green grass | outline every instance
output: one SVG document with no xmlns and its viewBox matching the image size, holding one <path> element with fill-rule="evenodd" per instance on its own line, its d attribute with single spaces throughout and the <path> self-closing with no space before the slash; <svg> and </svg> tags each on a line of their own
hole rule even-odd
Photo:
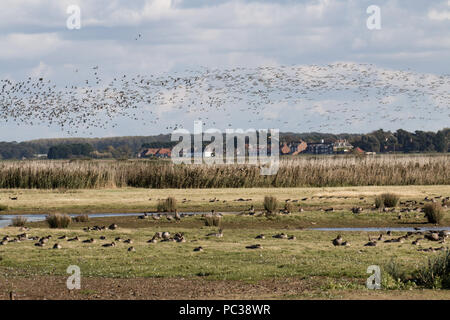
<svg viewBox="0 0 450 320">
<path fill-rule="evenodd" d="M 262 218 L 260 222 L 268 225 L 250 224 L 249 217 L 224 216 L 224 224 L 236 228 L 224 228 L 224 238 L 207 238 L 206 234 L 217 231 L 217 227 L 207 227 L 202 225 L 202 220 L 198 217 L 190 217 L 178 224 L 151 222 L 140 228 L 126 228 L 124 223 L 118 222 L 119 229 L 114 231 L 88 232 L 82 231 L 82 225 L 72 225 L 66 230 L 57 230 L 45 228 L 32 228 L 29 234 L 42 236 L 52 234 L 53 238 L 45 248 L 36 248 L 33 241 L 25 241 L 18 243 L 11 243 L 0 247 L 0 267 L 6 267 L 25 270 L 31 274 L 55 274 L 64 275 L 68 265 L 79 265 L 84 276 L 132 278 L 137 277 L 199 277 L 211 279 L 254 281 L 263 279 L 318 276 L 333 279 L 350 278 L 360 282 L 367 278 L 366 270 L 369 265 L 384 265 L 394 258 L 401 259 L 404 266 L 412 268 L 419 262 L 426 262 L 428 254 L 419 251 L 408 241 L 402 244 L 381 244 L 377 247 L 370 248 L 362 246 L 367 242 L 367 233 L 347 232 L 343 234 L 344 240 L 351 242 L 351 247 L 334 247 L 330 241 L 336 236 L 336 232 L 324 232 L 301 230 L 289 227 L 292 217 L 280 217 L 279 223 Z M 158 231 L 183 232 L 188 242 L 182 243 L 167 242 L 152 244 L 145 243 Z M 112 241 L 117 236 L 133 239 L 136 252 L 132 253 L 126 252 L 129 245 L 119 242 L 116 248 L 103 248 L 100 244 Z M 57 236 L 65 234 L 70 237 L 77 235 L 83 240 L 93 237 L 98 241 L 93 244 L 55 240 Z M 274 239 L 271 236 L 281 232 L 296 236 L 297 240 Z M 249 250 L 244 247 L 260 242 L 264 249 L 256 250 Z M 1 234 L 14 234 L 18 231 L 13 228 L 1 229 Z M 52 250 L 51 246 L 57 241 L 64 247 L 60 250 Z M 194 247 L 203 246 L 204 252 L 193 252 Z M 266 239 L 253 239 L 260 233 L 266 234 Z M 107 240 L 98 240 L 101 235 L 107 236 Z M 93 220 L 89 225 L 102 223 Z M 126 218 L 135 223 L 136 218 Z M 278 227 L 284 224 L 287 228 Z"/>
</svg>

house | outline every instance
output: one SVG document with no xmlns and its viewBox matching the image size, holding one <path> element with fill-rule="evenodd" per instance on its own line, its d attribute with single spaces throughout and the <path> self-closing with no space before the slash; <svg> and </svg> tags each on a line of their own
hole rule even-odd
<svg viewBox="0 0 450 320">
<path fill-rule="evenodd" d="M 157 148 L 149 148 L 145 150 L 141 153 L 141 157 L 151 157 L 156 156 L 157 153 L 159 149 Z"/>
<path fill-rule="evenodd" d="M 167 148 L 162 148 L 160 149 L 159 149 L 156 155 L 157 157 L 164 158 L 170 158 L 171 156 L 171 149 Z"/>
<path fill-rule="evenodd" d="M 307 147 L 306 152 L 312 154 L 332 154 L 334 153 L 333 148 L 333 144 L 329 143 L 325 143 L 324 144 L 323 139 L 321 143 L 311 143 L 307 145 Z"/>
<path fill-rule="evenodd" d="M 358 147 L 356 147 L 353 152 L 356 154 L 360 154 L 361 155 L 366 153 L 365 151 Z"/>
<path fill-rule="evenodd" d="M 46 159 L 48 155 L 46 154 L 34 154 L 33 157 L 35 158 L 42 159 Z"/>
<path fill-rule="evenodd" d="M 215 156 L 214 152 L 207 150 L 205 150 L 204 153 L 204 157 L 208 158 L 213 157 Z"/>
<path fill-rule="evenodd" d="M 304 141 L 298 141 L 300 142 L 295 142 L 291 143 L 290 148 L 291 146 L 292 155 L 296 155 L 300 153 L 305 151 L 307 148 L 307 143 Z"/>
<path fill-rule="evenodd" d="M 344 139 L 345 140 L 340 139 L 333 143 L 333 151 L 336 153 L 346 153 L 352 151 L 353 147 L 348 141 Z"/>
<path fill-rule="evenodd" d="M 283 146 L 280 149 L 280 154 L 282 155 L 286 155 L 291 154 L 291 150 L 289 146 L 288 146 L 286 142 L 285 142 Z"/>
<path fill-rule="evenodd" d="M 147 148 L 138 154 L 138 157 L 141 158 L 170 158 L 171 156 L 171 149 L 167 148 Z"/>
<path fill-rule="evenodd" d="M 283 155 L 297 155 L 307 149 L 307 143 L 303 141 L 299 140 L 301 141 L 288 143 L 284 142 L 283 144 L 280 148 L 280 154 Z"/>
</svg>

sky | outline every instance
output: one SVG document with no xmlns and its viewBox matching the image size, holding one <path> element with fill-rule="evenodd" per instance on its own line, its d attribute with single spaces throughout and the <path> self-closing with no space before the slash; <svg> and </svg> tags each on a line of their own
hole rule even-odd
<svg viewBox="0 0 450 320">
<path fill-rule="evenodd" d="M 316 0 L 299 1 L 289 0 L 256 0 L 252 1 L 224 0 L 124 0 L 1 0 L 0 5 L 0 79 L 23 81 L 29 77 L 50 79 L 59 86 L 80 82 L 92 74 L 92 68 L 96 66 L 105 81 L 121 75 L 160 75 L 167 76 L 191 70 L 229 70 L 238 66 L 254 70 L 261 67 L 297 66 L 301 68 L 346 63 L 357 65 L 369 64 L 380 73 L 407 74 L 418 79 L 441 79 L 442 101 L 425 92 L 419 109 L 409 108 L 413 101 L 400 95 L 374 98 L 359 104 L 361 97 L 349 94 L 325 96 L 311 93 L 307 102 L 296 99 L 279 101 L 264 108 L 261 118 L 247 120 L 255 114 L 244 112 L 245 104 L 231 104 L 220 110 L 208 113 L 208 117 L 220 130 L 225 128 L 272 127 L 285 131 L 305 132 L 309 131 L 362 133 L 378 129 L 438 130 L 449 126 L 449 109 L 448 88 L 450 73 L 450 0 L 439 1 L 361 0 L 346 1 Z M 55 125 L 14 123 L 11 119 L 0 119 L 0 141 L 21 141 L 30 139 L 81 136 L 106 137 L 111 136 L 148 135 L 171 132 L 174 122 L 190 130 L 201 112 L 177 108 L 176 103 L 152 106 L 152 113 L 144 106 L 140 112 L 143 120 L 158 116 L 158 121 L 143 121 L 124 116 L 115 118 L 116 125 L 71 132 Z M 66 23 L 69 16 L 66 9 L 71 5 L 78 5 L 81 11 L 81 29 L 68 29 Z M 381 26 L 379 30 L 369 30 L 366 23 L 370 15 L 366 9 L 373 4 L 380 8 Z M 386 99 L 397 115 L 388 119 L 379 116 L 379 99 Z M 359 121 L 346 121 L 329 116 L 344 112 L 347 120 L 352 117 Z M 348 107 L 343 112 L 342 104 Z"/>
</svg>

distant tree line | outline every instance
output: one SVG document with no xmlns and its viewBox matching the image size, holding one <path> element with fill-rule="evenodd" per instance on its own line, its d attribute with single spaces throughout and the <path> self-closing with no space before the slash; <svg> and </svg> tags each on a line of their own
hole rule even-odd
<svg viewBox="0 0 450 320">
<path fill-rule="evenodd" d="M 62 144 L 50 147 L 47 155 L 48 159 L 67 159 L 71 158 L 90 157 L 94 149 L 91 144 L 83 143 L 79 143 L 77 144 Z"/>
<path fill-rule="evenodd" d="M 346 139 L 349 143 L 366 151 L 375 152 L 402 152 L 406 153 L 421 152 L 449 152 L 450 144 L 450 127 L 436 132 L 420 131 L 410 132 L 400 129 L 395 132 L 385 131 L 381 129 L 367 134 L 340 134 L 308 133 L 299 134 L 293 133 L 289 133 L 281 134 L 281 140 L 288 142 L 303 140 L 308 143 L 315 143 L 319 142 L 330 143 L 340 139 Z"/>
<path fill-rule="evenodd" d="M 28 159 L 33 158 L 38 154 L 47 154 L 49 158 L 54 159 L 81 157 L 104 158 L 126 158 L 135 157 L 143 148 L 171 148 L 178 142 L 171 142 L 170 135 L 158 135 L 156 136 L 143 136 L 99 138 L 42 139 L 23 142 L 0 142 L 0 159 Z M 404 152 L 408 153 L 419 152 L 449 152 L 450 142 L 450 127 L 436 132 L 426 131 L 410 132 L 400 129 L 395 132 L 385 131 L 381 129 L 367 134 L 347 134 L 309 133 L 280 133 L 280 141 L 287 142 L 302 140 L 311 143 L 321 142 L 330 143 L 340 139 L 347 139 L 354 147 L 359 147 L 365 151 L 380 152 Z"/>
</svg>

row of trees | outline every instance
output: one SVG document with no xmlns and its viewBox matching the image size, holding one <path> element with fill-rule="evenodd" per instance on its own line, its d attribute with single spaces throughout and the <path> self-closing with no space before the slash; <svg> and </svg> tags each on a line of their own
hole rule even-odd
<svg viewBox="0 0 450 320">
<path fill-rule="evenodd" d="M 62 144 L 50 147 L 47 155 L 49 159 L 64 159 L 73 158 L 86 157 L 90 157 L 94 149 L 91 144 L 83 143 L 77 144 Z"/>
<path fill-rule="evenodd" d="M 418 152 L 449 152 L 450 129 L 446 129 L 436 132 L 416 131 L 413 133 L 400 129 L 393 133 L 380 130 L 349 140 L 350 143 L 366 151 L 385 152 L 403 152 L 407 153 Z"/>
<path fill-rule="evenodd" d="M 395 132 L 385 131 L 381 129 L 367 134 L 339 134 L 307 133 L 300 134 L 292 133 L 281 134 L 281 140 L 286 142 L 302 140 L 311 143 L 323 141 L 326 143 L 331 143 L 340 139 L 347 139 L 353 146 L 361 148 L 365 151 L 378 152 L 403 152 L 407 153 L 418 152 L 449 152 L 450 143 L 450 129 L 446 128 L 437 132 L 430 132 L 420 131 L 410 132 L 400 129 Z"/>
</svg>

